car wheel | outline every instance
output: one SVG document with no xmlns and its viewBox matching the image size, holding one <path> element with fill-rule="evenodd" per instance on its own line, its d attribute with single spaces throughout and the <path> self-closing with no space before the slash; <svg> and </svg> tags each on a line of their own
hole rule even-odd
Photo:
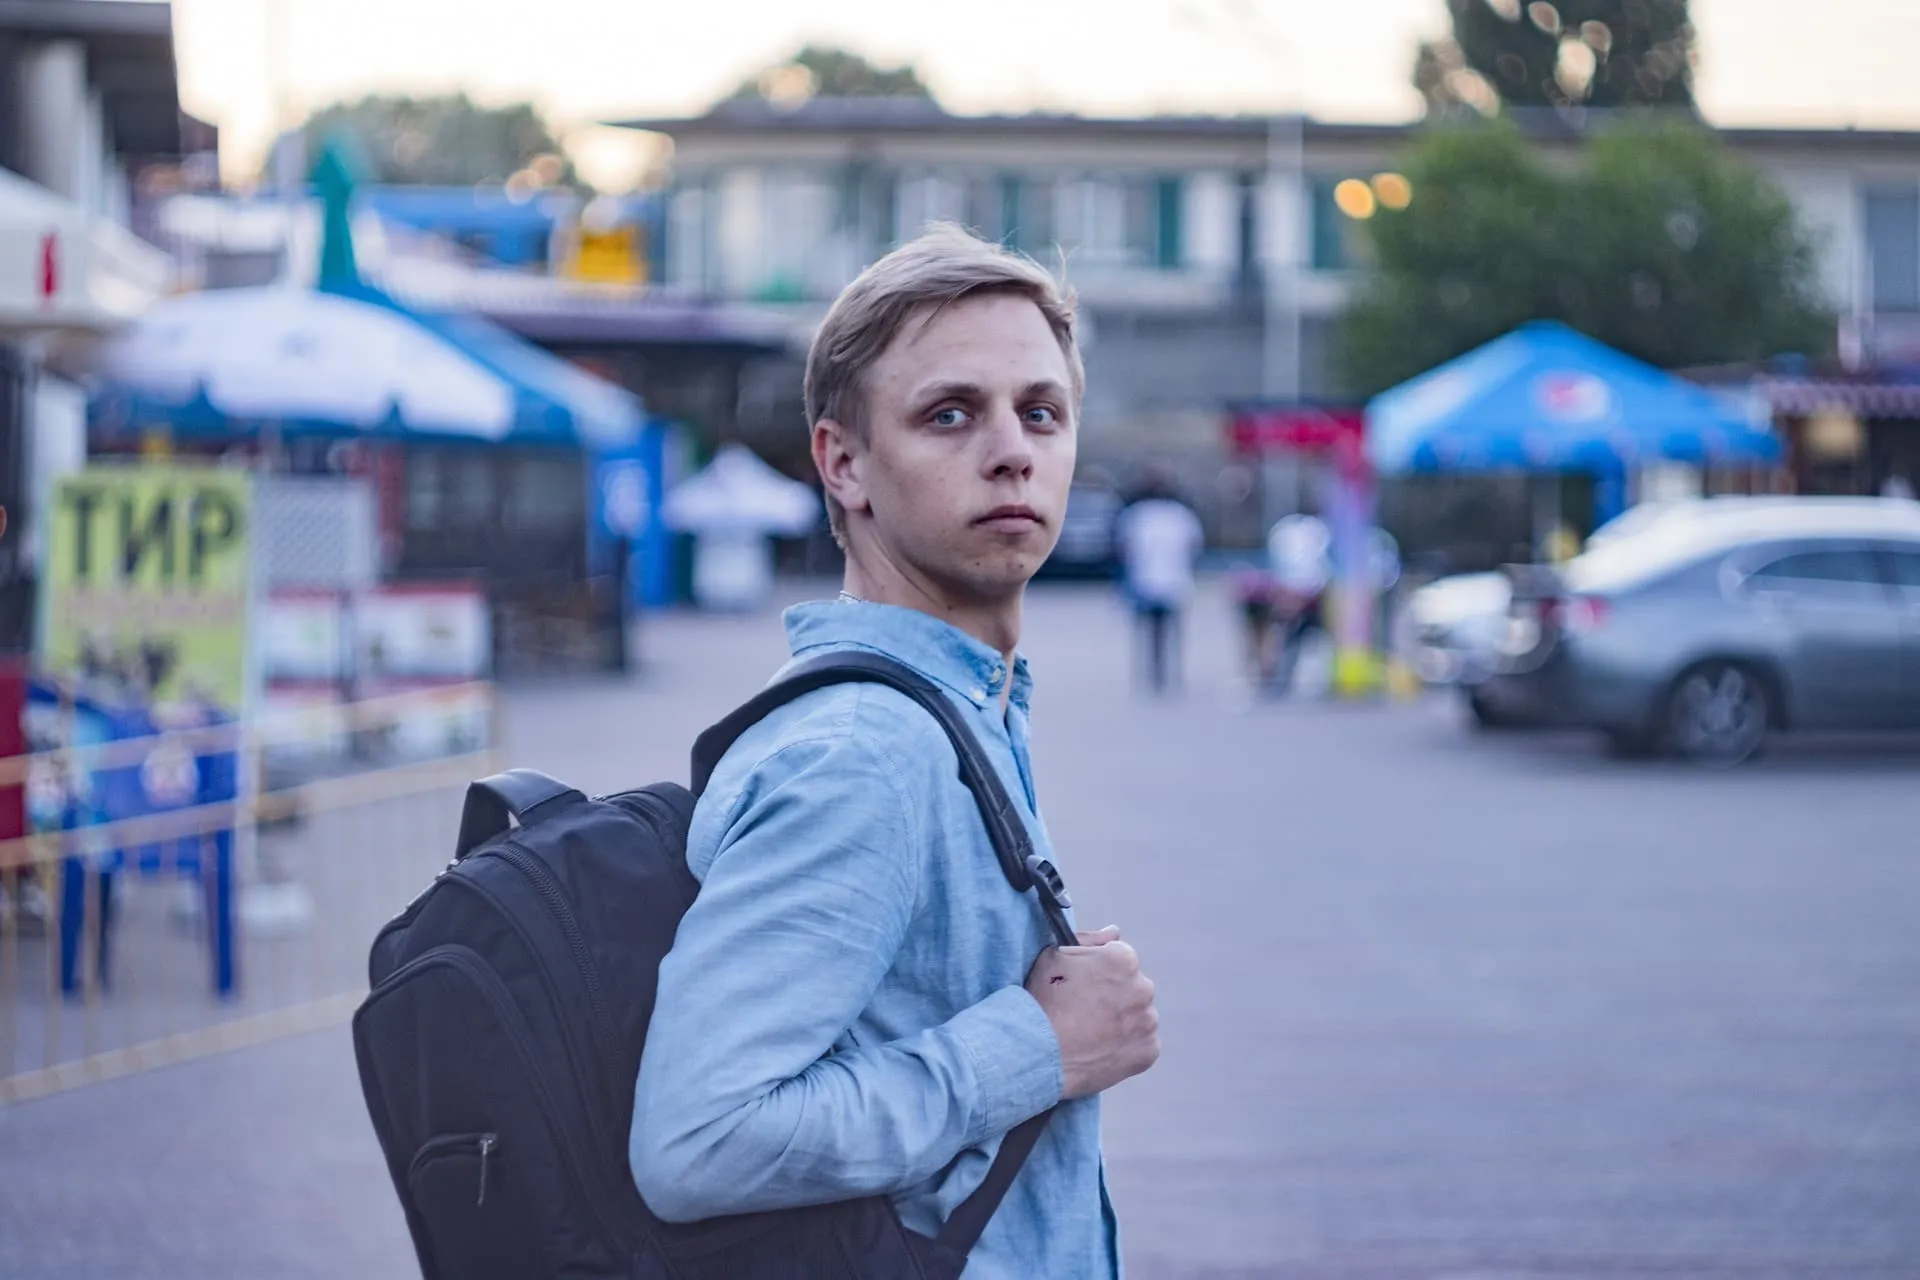
<svg viewBox="0 0 1920 1280">
<path fill-rule="evenodd" d="M 1512 718 L 1487 701 L 1479 691 L 1468 692 L 1466 699 L 1473 723 L 1477 728 L 1485 730 L 1498 730 L 1513 727 L 1514 722 Z"/>
<path fill-rule="evenodd" d="M 1771 701 L 1765 682 L 1753 669 L 1737 663 L 1709 661 L 1686 671 L 1676 682 L 1667 699 L 1666 727 L 1674 748 L 1682 757 L 1699 763 L 1727 767 L 1744 762 L 1759 750 L 1770 727 Z"/>
</svg>

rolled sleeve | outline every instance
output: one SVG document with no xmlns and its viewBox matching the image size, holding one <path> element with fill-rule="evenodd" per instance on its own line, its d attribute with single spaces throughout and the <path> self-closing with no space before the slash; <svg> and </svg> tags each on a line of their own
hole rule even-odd
<svg viewBox="0 0 1920 1280">
<path fill-rule="evenodd" d="M 1058 1041 L 1049 1019 L 1031 994 L 1022 987 L 1004 988 L 954 1017 L 946 1025 L 971 1060 L 976 1089 L 967 1145 L 974 1145 L 995 1138 L 1059 1102 L 1064 1090 L 1064 1077 Z"/>
</svg>

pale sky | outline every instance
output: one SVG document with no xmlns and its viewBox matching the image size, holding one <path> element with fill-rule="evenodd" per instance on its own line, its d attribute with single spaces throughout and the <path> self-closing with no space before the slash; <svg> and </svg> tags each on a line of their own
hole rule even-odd
<svg viewBox="0 0 1920 1280">
<path fill-rule="evenodd" d="M 631 132 L 590 128 L 600 118 L 697 113 L 746 74 L 812 39 L 846 44 L 885 64 L 913 61 L 948 108 L 961 112 L 1071 110 L 1094 114 L 1304 110 L 1322 119 L 1397 120 L 1418 115 L 1419 101 L 1407 82 L 1417 41 L 1445 30 L 1444 0 L 969 0 L 935 5 L 921 0 L 205 0 L 173 0 L 181 92 L 185 108 L 220 125 L 229 177 L 251 177 L 274 124 L 275 78 L 268 12 L 281 13 L 280 64 L 288 123 L 325 102 L 373 91 L 424 93 L 462 88 L 484 102 L 532 99 L 571 146 L 587 177 L 605 188 L 627 185 L 642 154 Z M 1696 91 L 1708 118 L 1719 124 L 1813 124 L 1920 129 L 1920 0 L 1694 0 L 1703 53 Z"/>
</svg>

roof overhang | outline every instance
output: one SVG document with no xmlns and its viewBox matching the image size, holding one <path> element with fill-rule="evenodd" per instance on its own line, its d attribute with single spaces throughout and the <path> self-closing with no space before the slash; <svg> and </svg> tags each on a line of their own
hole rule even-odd
<svg viewBox="0 0 1920 1280">
<path fill-rule="evenodd" d="M 141 156 L 172 156 L 180 154 L 182 142 L 171 5 L 133 0 L 0 0 L 0 32 L 47 40 L 76 39 L 86 46 L 90 82 L 100 90 L 115 149 L 123 154 Z"/>
</svg>

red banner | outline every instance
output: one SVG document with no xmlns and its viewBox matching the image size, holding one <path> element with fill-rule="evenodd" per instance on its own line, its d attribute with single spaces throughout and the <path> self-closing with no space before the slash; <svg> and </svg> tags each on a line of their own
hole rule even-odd
<svg viewBox="0 0 1920 1280">
<path fill-rule="evenodd" d="M 1232 414 L 1228 429 L 1230 443 L 1236 452 L 1254 454 L 1275 451 L 1317 453 L 1356 452 L 1364 436 L 1364 413 L 1359 407 L 1340 407 L 1290 405 L 1281 407 L 1237 410 Z"/>
</svg>

